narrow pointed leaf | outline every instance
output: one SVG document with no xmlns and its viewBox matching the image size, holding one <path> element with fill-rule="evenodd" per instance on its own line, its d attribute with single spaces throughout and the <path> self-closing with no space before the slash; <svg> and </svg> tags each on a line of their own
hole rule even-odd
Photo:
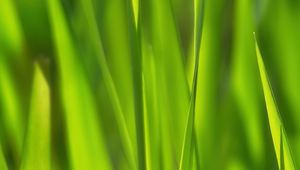
<svg viewBox="0 0 300 170">
<path fill-rule="evenodd" d="M 278 165 L 279 169 L 281 170 L 285 169 L 286 170 L 291 170 L 295 169 L 294 164 L 291 153 L 288 143 L 287 135 L 286 135 L 282 121 L 280 117 L 280 114 L 275 101 L 267 74 L 261 54 L 258 46 L 256 41 L 256 48 L 257 60 L 259 68 L 263 89 L 265 100 L 265 102 L 268 114 L 269 123 L 271 131 L 274 146 Z"/>
<path fill-rule="evenodd" d="M 46 170 L 51 170 L 50 164 L 51 166 L 50 159 L 50 127 L 50 93 L 48 84 L 39 66 L 36 63 L 35 68 L 35 75 L 33 85 L 31 100 L 31 105 L 28 122 L 26 138 L 25 142 L 21 168 L 23 170 L 37 170 L 41 169 Z"/>
</svg>

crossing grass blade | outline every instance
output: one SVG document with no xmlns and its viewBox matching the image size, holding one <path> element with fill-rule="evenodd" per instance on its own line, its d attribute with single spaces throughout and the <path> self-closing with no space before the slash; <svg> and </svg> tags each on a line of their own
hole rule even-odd
<svg viewBox="0 0 300 170">
<path fill-rule="evenodd" d="M 276 104 L 271 87 L 264 64 L 259 48 L 257 42 L 255 42 L 256 44 L 256 52 L 258 65 L 261 78 L 265 100 L 265 102 L 268 114 L 269 123 L 273 141 L 275 151 L 277 160 L 278 166 L 280 170 L 291 170 L 295 169 L 295 168 L 293 160 L 289 146 L 288 141 L 280 115 L 279 111 Z M 255 38 L 255 33 L 254 36 Z"/>
<path fill-rule="evenodd" d="M 38 64 L 35 64 L 35 74 L 32 91 L 31 104 L 25 141 L 22 159 L 21 168 L 23 170 L 39 170 L 37 169 L 49 170 L 51 169 L 50 152 L 51 148 L 50 147 L 50 93 L 48 84 Z"/>
<path fill-rule="evenodd" d="M 67 26 L 60 1 L 56 0 L 48 0 L 48 11 L 53 34 L 53 39 L 57 54 L 56 59 L 58 62 L 60 77 L 62 101 L 65 112 L 65 117 L 67 130 L 69 153 L 71 168 L 76 170 L 87 169 L 101 169 L 108 170 L 112 168 L 109 160 L 101 130 L 99 123 L 100 123 L 99 118 L 97 115 L 95 104 L 92 96 L 92 92 L 88 84 L 87 78 L 84 74 L 83 69 L 78 60 L 78 55 L 75 50 L 70 33 Z"/>
<path fill-rule="evenodd" d="M 204 10 L 204 0 L 195 0 L 194 3 L 195 8 L 194 15 L 195 13 L 194 24 L 194 50 L 195 60 L 194 73 L 192 89 L 191 94 L 190 105 L 187 122 L 185 134 L 184 138 L 184 142 L 181 156 L 180 169 L 183 170 L 187 169 L 191 169 L 192 158 L 195 147 L 192 146 L 196 144 L 194 141 L 196 140 L 194 129 L 194 124 L 196 100 L 197 88 L 198 74 L 200 47 L 201 41 L 202 29 Z M 196 161 L 198 161 L 197 165 L 200 165 L 199 160 L 197 157 Z M 199 166 L 198 169 L 200 168 Z"/>
</svg>

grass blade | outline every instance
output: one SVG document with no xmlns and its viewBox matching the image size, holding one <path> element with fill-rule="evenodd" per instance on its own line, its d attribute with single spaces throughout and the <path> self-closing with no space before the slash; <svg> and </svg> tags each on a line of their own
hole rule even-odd
<svg viewBox="0 0 300 170">
<path fill-rule="evenodd" d="M 160 129 L 158 109 L 158 103 L 157 99 L 158 95 L 156 66 L 154 62 L 154 58 L 153 58 L 151 49 L 143 46 L 143 53 L 144 61 L 143 65 L 144 77 L 145 104 L 145 125 L 146 141 L 147 169 L 160 169 L 160 141 L 159 143 Z"/>
<path fill-rule="evenodd" d="M 1 24 L 0 33 L 0 44 L 1 48 L 4 48 L 1 50 L 9 50 L 9 52 L 20 52 L 22 48 L 23 38 L 21 27 L 18 19 L 16 10 L 14 5 L 14 1 L 10 0 L 1 0 L 0 9 L 0 26 Z"/>
<path fill-rule="evenodd" d="M 146 44 L 145 46 L 153 51 L 150 57 L 153 57 L 156 71 L 157 87 L 157 93 L 156 98 L 158 105 L 158 110 L 160 129 L 160 149 L 161 168 L 166 169 L 178 169 L 181 155 L 188 111 L 190 99 L 189 90 L 184 68 L 184 57 L 182 52 L 182 48 L 173 8 L 171 0 L 154 0 L 152 1 L 144 1 L 140 2 L 140 13 L 143 13 L 142 24 L 142 37 Z"/>
<path fill-rule="evenodd" d="M 129 27 L 129 33 L 131 45 L 131 51 L 132 58 L 131 56 L 132 69 L 134 93 L 134 105 L 135 115 L 136 131 L 137 145 L 138 169 L 146 169 L 147 162 L 146 158 L 145 135 L 144 108 L 144 93 L 143 88 L 142 69 L 143 71 L 142 62 L 143 62 L 141 48 L 141 30 L 140 32 L 141 26 L 141 13 L 134 13 L 133 1 L 127 0 L 127 11 Z M 139 7 L 141 7 L 142 2 L 139 2 Z M 137 16 L 137 19 L 134 17 Z M 141 10 L 141 8 L 138 9 Z"/>
<path fill-rule="evenodd" d="M 289 148 L 287 136 L 285 132 L 284 127 L 282 123 L 279 111 L 276 104 L 268 78 L 263 61 L 259 48 L 256 41 L 256 48 L 257 60 L 259 68 L 264 94 L 266 106 L 268 114 L 269 122 L 270 127 L 274 146 L 277 160 L 278 166 L 280 170 L 285 170 L 283 169 L 290 170 L 295 169 L 293 160 L 291 154 L 290 148 Z"/>
<path fill-rule="evenodd" d="M 3 170 L 7 170 L 8 169 L 6 163 L 5 158 L 3 154 L 1 144 L 0 145 L 0 169 Z"/>
<path fill-rule="evenodd" d="M 51 166 L 50 159 L 50 120 L 50 93 L 48 84 L 39 66 L 36 63 L 35 68 L 35 74 L 32 91 L 31 106 L 28 123 L 26 135 L 23 155 L 22 160 L 21 169 L 24 170 L 38 169 L 49 170 L 51 169 L 50 164 Z"/>
<path fill-rule="evenodd" d="M 139 3 L 140 0 L 132 0 L 132 6 L 133 14 L 135 21 L 134 19 L 136 27 L 138 24 L 138 20 L 139 16 L 138 18 L 139 14 L 139 5 L 140 1 Z"/>
<path fill-rule="evenodd" d="M 197 89 L 198 73 L 199 61 L 199 57 L 201 41 L 202 29 L 204 10 L 204 0 L 195 0 L 194 3 L 195 8 L 194 29 L 194 48 L 195 62 L 194 73 L 192 89 L 191 94 L 190 106 L 188 116 L 188 121 L 186 127 L 185 135 L 184 138 L 184 142 L 181 156 L 180 169 L 183 170 L 187 169 L 191 169 L 190 165 L 191 165 L 192 158 L 193 152 L 193 145 L 195 144 L 192 140 L 196 140 L 194 134 L 195 134 L 194 129 L 195 108 Z M 198 162 L 197 165 L 201 164 Z M 199 159 L 195 160 L 199 161 Z"/>
<path fill-rule="evenodd" d="M 55 43 L 57 54 L 57 59 L 59 67 L 61 82 L 62 94 L 62 100 L 65 111 L 65 115 L 67 130 L 70 161 L 72 169 L 111 169 L 110 163 L 101 131 L 97 115 L 95 104 L 93 100 L 92 93 L 88 83 L 87 79 L 79 62 L 77 59 L 77 54 L 73 45 L 71 38 L 62 9 L 61 3 L 57 0 L 48 0 L 48 10 L 53 33 L 53 38 Z"/>
<path fill-rule="evenodd" d="M 130 137 L 128 127 L 125 119 L 123 110 L 119 96 L 114 82 L 106 61 L 100 34 L 98 30 L 95 14 L 93 7 L 92 1 L 88 0 L 81 0 L 80 2 L 83 9 L 83 13 L 87 22 L 88 35 L 91 37 L 93 48 L 96 52 L 98 61 L 104 81 L 107 90 L 112 104 L 117 122 L 119 133 L 120 134 L 124 150 L 128 160 L 129 160 L 131 167 L 134 168 L 135 164 L 135 158 L 132 141 Z"/>
<path fill-rule="evenodd" d="M 255 44 L 252 43 L 253 37 L 252 31 L 254 27 L 254 22 L 253 9 L 254 1 L 248 0 L 243 1 L 236 1 L 235 6 L 234 27 L 233 50 L 232 54 L 233 58 L 231 70 L 232 79 L 231 81 L 234 98 L 241 118 L 243 129 L 245 132 L 247 143 L 249 148 L 251 164 L 256 168 L 253 169 L 266 169 L 262 167 L 265 161 L 265 152 L 263 130 L 263 117 L 261 114 L 260 89 L 259 85 L 260 82 L 259 73 L 257 69 L 257 62 L 255 57 Z"/>
<path fill-rule="evenodd" d="M 299 72 L 300 70 L 299 64 L 300 60 L 299 56 L 300 52 L 299 46 L 300 42 L 300 33 L 299 31 L 300 25 L 297 21 L 300 15 L 299 11 L 299 7 L 294 8 L 294 4 L 288 1 L 277 1 L 274 3 L 270 3 L 270 9 L 274 9 L 269 11 L 268 18 L 259 24 L 259 28 L 261 32 L 268 32 L 270 37 L 273 39 L 268 43 L 264 45 L 267 49 L 271 49 L 270 51 L 266 50 L 266 53 L 272 54 L 272 66 L 277 71 L 276 75 L 278 75 L 278 88 L 280 88 L 280 96 L 285 98 L 284 102 L 286 102 L 290 111 L 286 113 L 290 124 L 285 126 L 293 125 L 293 131 L 298 132 L 289 136 L 290 145 L 294 152 L 293 157 L 295 161 L 296 166 L 300 167 L 300 147 L 300 125 L 299 121 L 300 109 L 299 100 L 300 102 L 300 89 L 299 91 L 300 83 L 300 78 L 299 74 L 294 74 Z M 261 35 L 265 35 L 264 33 Z"/>
<path fill-rule="evenodd" d="M 20 154 L 23 141 L 23 125 L 21 107 L 19 99 L 20 99 L 15 88 L 16 88 L 9 69 L 6 61 L 2 55 L 0 53 L 0 74 L 1 72 L 0 81 L 0 94 L 1 92 L 0 99 L 3 105 L 2 109 L 3 117 L 4 123 L 3 121 L 6 137 L 7 137 L 5 141 L 9 143 L 13 148 L 14 155 L 18 158 Z"/>
<path fill-rule="evenodd" d="M 221 59 L 225 53 L 222 42 L 222 32 L 220 28 L 224 20 L 223 14 L 226 4 L 224 0 L 210 0 L 205 2 L 204 16 L 203 23 L 203 30 L 201 42 L 199 64 L 199 73 L 197 88 L 197 97 L 195 115 L 195 126 L 197 141 L 197 145 L 201 153 L 197 152 L 201 160 L 201 169 L 220 169 L 215 167 L 220 163 L 216 163 L 220 160 L 216 156 L 219 150 L 217 141 L 220 137 L 218 127 L 220 120 L 217 116 L 220 111 L 220 87 L 219 89 L 221 74 Z"/>
</svg>

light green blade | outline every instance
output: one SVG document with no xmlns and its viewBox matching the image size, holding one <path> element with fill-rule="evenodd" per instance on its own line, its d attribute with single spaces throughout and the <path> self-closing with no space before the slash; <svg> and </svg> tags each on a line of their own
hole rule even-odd
<svg viewBox="0 0 300 170">
<path fill-rule="evenodd" d="M 224 56 L 224 52 L 222 41 L 222 32 L 220 28 L 224 21 L 222 16 L 225 8 L 225 0 L 209 0 L 205 2 L 203 30 L 200 48 L 199 68 L 197 90 L 197 98 L 195 112 L 195 128 L 197 140 L 197 146 L 200 151 L 197 152 L 201 161 L 201 169 L 219 169 L 217 167 L 219 160 L 216 155 L 219 153 L 218 143 L 219 143 L 218 139 L 221 138 L 220 132 L 218 128 L 218 123 L 221 122 L 219 115 L 220 115 L 220 96 L 221 61 Z"/>
<path fill-rule="evenodd" d="M 193 129 L 194 127 L 194 123 L 195 105 L 195 91 L 193 91 L 192 97 L 190 105 L 188 120 L 186 127 L 186 128 L 182 150 L 180 165 L 180 170 L 184 170 L 187 169 L 187 170 L 191 169 L 192 158 L 193 154 L 193 149 L 194 141 L 193 143 L 194 137 Z"/>
<path fill-rule="evenodd" d="M 300 122 L 299 124 L 300 107 L 299 103 L 300 99 L 300 78 L 299 74 L 297 74 L 300 70 L 299 64 L 300 60 L 299 53 L 300 55 L 300 50 L 299 46 L 300 42 L 300 31 L 299 33 L 300 24 L 298 21 L 300 16 L 299 9 L 299 5 L 294 5 L 293 1 L 274 1 L 270 1 L 269 6 L 270 4 L 268 14 L 266 19 L 263 20 L 266 22 L 261 22 L 260 27 L 261 32 L 268 33 L 268 37 L 273 38 L 270 40 L 267 39 L 263 40 L 270 43 L 266 44 L 266 49 L 272 49 L 268 53 L 272 55 L 272 66 L 277 71 L 276 75 L 278 75 L 277 79 L 278 83 L 278 87 L 281 93 L 280 94 L 285 100 L 286 105 L 288 106 L 287 119 L 292 128 L 292 131 L 297 133 L 292 133 L 289 137 L 289 141 L 290 145 L 294 152 L 293 156 L 296 166 L 296 167 L 300 167 Z"/>
<path fill-rule="evenodd" d="M 48 10 L 53 33 L 53 37 L 57 53 L 56 60 L 58 61 L 62 94 L 62 101 L 65 112 L 65 116 L 68 139 L 69 159 L 71 163 L 71 168 L 76 170 L 89 169 L 111 169 L 111 167 L 101 130 L 99 125 L 100 121 L 97 115 L 96 109 L 91 90 L 83 70 L 77 57 L 78 55 L 75 51 L 74 45 L 72 41 L 62 9 L 61 3 L 57 0 L 48 0 Z"/>
<path fill-rule="evenodd" d="M 153 58 L 152 53 L 150 49 L 146 49 L 148 50 L 143 50 L 144 64 L 143 63 L 144 79 L 144 91 L 145 97 L 144 101 L 145 105 L 145 131 L 146 139 L 145 137 L 146 143 L 146 153 L 147 165 L 147 169 L 160 169 L 160 162 L 159 158 L 160 152 L 160 147 L 159 138 L 160 132 L 159 128 L 160 126 L 159 122 L 158 107 L 157 97 L 158 91 L 157 85 L 156 68 Z"/>
<path fill-rule="evenodd" d="M 21 27 L 18 18 L 16 10 L 14 4 L 12 0 L 1 0 L 0 5 L 0 26 L 1 24 L 0 31 L 0 44 L 1 48 L 5 47 L 5 50 L 14 51 L 14 52 L 19 51 L 21 50 L 23 38 Z"/>
<path fill-rule="evenodd" d="M 2 106 L 3 122 L 7 136 L 7 141 L 5 142 L 10 142 L 14 148 L 14 153 L 18 158 L 21 151 L 21 147 L 23 142 L 23 125 L 21 108 L 20 103 L 20 96 L 17 94 L 16 87 L 12 78 L 12 75 L 9 69 L 8 70 L 8 65 L 6 61 L 2 55 L 0 53 L 0 74 L 1 72 L 0 81 L 0 94 L 1 92 L 0 98 Z"/>
<path fill-rule="evenodd" d="M 135 22 L 136 27 L 138 23 L 139 8 L 139 2 L 140 4 L 139 0 L 131 0 L 132 4 L 133 11 Z"/>
<path fill-rule="evenodd" d="M 279 111 L 277 108 L 276 104 L 268 78 L 263 61 L 259 48 L 256 41 L 256 48 L 257 60 L 259 68 L 264 94 L 266 106 L 268 114 L 269 122 L 270 127 L 274 146 L 278 165 L 280 170 L 284 169 L 287 170 L 291 170 L 295 169 L 294 164 L 289 147 L 286 134 L 281 120 Z"/>
<path fill-rule="evenodd" d="M 23 154 L 22 158 L 21 169 L 24 170 L 41 170 L 39 169 L 47 170 L 51 170 L 50 163 L 50 134 L 50 92 L 48 84 L 39 66 L 36 63 L 35 68 L 35 73 L 32 91 L 31 102 L 31 106 L 29 115 L 26 135 Z"/>
</svg>

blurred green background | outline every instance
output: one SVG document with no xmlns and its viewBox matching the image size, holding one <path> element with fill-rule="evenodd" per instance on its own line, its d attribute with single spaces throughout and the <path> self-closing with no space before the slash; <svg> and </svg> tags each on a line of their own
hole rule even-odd
<svg viewBox="0 0 300 170">
<path fill-rule="evenodd" d="M 77 170 L 116 169 L 124 170 L 145 169 L 154 170 L 193 169 L 216 170 L 271 170 L 282 169 L 276 157 L 256 56 L 253 32 L 255 32 L 271 85 L 293 159 L 295 169 L 300 168 L 300 21 L 300 1 L 295 0 L 92 0 L 0 0 L 0 169 L 57 170 L 73 169 Z"/>
</svg>

